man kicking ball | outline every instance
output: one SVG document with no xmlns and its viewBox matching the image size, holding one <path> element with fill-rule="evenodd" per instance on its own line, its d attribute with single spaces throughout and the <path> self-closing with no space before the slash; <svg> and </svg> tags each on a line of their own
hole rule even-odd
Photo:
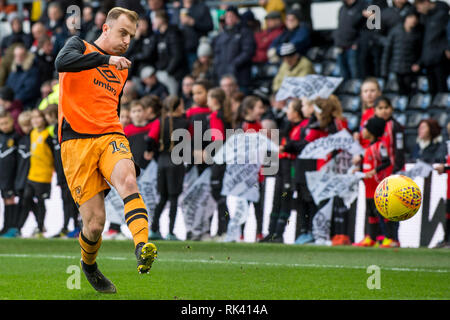
<svg viewBox="0 0 450 320">
<path fill-rule="evenodd" d="M 115 187 L 124 202 L 125 212 L 125 219 L 134 239 L 138 273 L 148 273 L 157 254 L 156 246 L 148 242 L 148 215 L 146 207 L 137 187 L 136 177 L 139 173 L 139 169 L 134 163 L 127 138 L 119 121 L 119 103 L 131 63 L 128 59 L 120 56 L 127 51 L 131 40 L 135 35 L 138 18 L 137 13 L 120 7 L 115 7 L 109 11 L 100 36 L 94 43 L 88 43 L 76 36 L 69 39 L 56 58 L 55 65 L 58 72 L 60 85 L 58 113 L 58 135 L 61 146 L 61 157 L 65 175 L 72 195 L 80 211 L 83 223 L 79 238 L 81 249 L 81 266 L 88 280 L 95 290 L 105 293 L 116 293 L 116 287 L 99 271 L 96 261 L 96 257 L 101 244 L 101 236 L 105 222 L 105 211 L 104 198 L 109 188 L 108 183 Z"/>
</svg>

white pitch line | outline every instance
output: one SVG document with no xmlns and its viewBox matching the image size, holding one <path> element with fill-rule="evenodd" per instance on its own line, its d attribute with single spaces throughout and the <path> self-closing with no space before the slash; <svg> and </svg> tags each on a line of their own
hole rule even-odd
<svg viewBox="0 0 450 320">
<path fill-rule="evenodd" d="M 306 264 L 288 263 L 288 264 L 264 262 L 240 261 L 231 261 L 199 259 L 171 259 L 159 258 L 156 260 L 163 262 L 188 263 L 200 263 L 223 264 L 246 265 L 282 267 L 305 268 L 320 268 L 343 269 L 367 269 L 366 266 L 335 265 L 319 264 Z M 19 258 L 41 258 L 64 259 L 80 259 L 80 256 L 53 255 L 37 254 L 0 254 L 0 257 Z M 450 273 L 450 270 L 444 269 L 431 269 L 415 268 L 393 267 L 379 267 L 384 270 L 406 272 L 419 272 L 442 273 Z M 115 260 L 119 260 L 123 261 L 130 260 L 134 260 L 134 258 L 107 256 L 101 256 L 100 259 Z"/>
</svg>

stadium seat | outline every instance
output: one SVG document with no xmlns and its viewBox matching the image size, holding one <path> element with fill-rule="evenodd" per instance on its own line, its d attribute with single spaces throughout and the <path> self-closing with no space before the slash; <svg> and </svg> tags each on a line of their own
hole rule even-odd
<svg viewBox="0 0 450 320">
<path fill-rule="evenodd" d="M 360 97 L 358 96 L 344 95 L 342 95 L 338 97 L 340 99 L 343 110 L 347 112 L 358 112 L 360 108 Z"/>
<path fill-rule="evenodd" d="M 323 67 L 321 63 L 313 63 L 313 65 L 314 69 L 317 74 L 322 74 L 322 71 Z"/>
<path fill-rule="evenodd" d="M 421 92 L 425 93 L 428 92 L 429 88 L 428 81 L 427 77 L 423 76 L 419 76 L 417 79 L 417 89 Z"/>
<path fill-rule="evenodd" d="M 445 127 L 449 118 L 449 114 L 446 111 L 439 108 L 433 108 L 429 110 L 428 109 L 428 113 L 430 117 L 430 118 L 434 119 L 438 122 L 441 127 Z"/>
<path fill-rule="evenodd" d="M 405 111 L 408 105 L 408 97 L 406 96 L 402 96 L 394 94 L 386 94 L 386 98 L 387 96 L 391 101 L 392 106 L 393 106 L 396 111 Z"/>
<path fill-rule="evenodd" d="M 409 109 L 424 109 L 428 108 L 431 104 L 431 95 L 429 94 L 415 94 L 411 99 L 408 106 Z"/>
<path fill-rule="evenodd" d="M 359 95 L 362 82 L 360 79 L 351 79 L 347 80 L 342 83 L 341 84 L 338 89 L 340 94 L 349 95 Z"/>
<path fill-rule="evenodd" d="M 333 47 L 328 48 L 325 54 L 325 59 L 327 60 L 336 61 L 339 53 L 339 49 L 337 47 L 331 46 Z"/>
<path fill-rule="evenodd" d="M 377 80 L 380 86 L 381 91 L 384 91 L 385 84 L 385 80 L 382 78 L 377 78 Z"/>
<path fill-rule="evenodd" d="M 410 130 L 412 129 L 406 129 L 405 132 L 405 148 L 408 154 L 410 154 L 414 148 L 416 144 L 417 138 L 417 131 L 416 129 Z"/>
<path fill-rule="evenodd" d="M 348 123 L 348 126 L 349 130 L 353 131 L 357 129 L 359 125 L 359 116 L 355 114 L 346 112 L 342 115 L 347 119 Z"/>
<path fill-rule="evenodd" d="M 340 68 L 338 64 L 336 62 L 330 61 L 325 61 L 323 64 L 323 69 L 322 74 L 326 76 L 330 76 L 337 77 L 341 76 L 340 72 Z"/>
<path fill-rule="evenodd" d="M 432 105 L 433 107 L 440 108 L 450 108 L 450 93 L 438 93 L 433 100 Z"/>
<path fill-rule="evenodd" d="M 407 119 L 406 114 L 402 113 L 396 113 L 394 116 L 397 121 L 403 126 L 405 127 L 406 125 L 406 121 Z"/>
<path fill-rule="evenodd" d="M 321 47 L 312 47 L 307 51 L 306 56 L 310 61 L 314 63 L 318 62 L 322 62 L 324 58 L 325 53 L 325 49 Z"/>
<path fill-rule="evenodd" d="M 417 127 L 420 121 L 429 117 L 429 115 L 421 111 L 407 111 L 406 116 L 406 127 L 408 128 L 412 128 L 417 129 Z"/>
<path fill-rule="evenodd" d="M 397 81 L 395 77 L 390 77 L 387 81 L 385 85 L 384 92 L 389 93 L 398 93 L 399 87 Z"/>
</svg>

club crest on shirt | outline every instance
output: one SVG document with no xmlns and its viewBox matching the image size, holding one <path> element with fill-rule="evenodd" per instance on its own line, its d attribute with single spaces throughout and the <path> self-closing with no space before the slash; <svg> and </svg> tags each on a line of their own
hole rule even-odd
<svg viewBox="0 0 450 320">
<path fill-rule="evenodd" d="M 118 83 L 120 83 L 120 81 L 118 77 L 114 73 L 108 65 L 101 65 L 103 66 L 96 67 L 96 69 L 103 77 L 103 78 L 109 82 Z"/>
</svg>

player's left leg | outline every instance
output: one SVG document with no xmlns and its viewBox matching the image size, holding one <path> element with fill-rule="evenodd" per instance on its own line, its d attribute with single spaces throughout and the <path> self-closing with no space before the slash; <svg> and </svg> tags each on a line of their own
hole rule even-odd
<svg viewBox="0 0 450 320">
<path fill-rule="evenodd" d="M 132 234 L 135 246 L 135 252 L 137 259 L 137 268 L 140 273 L 148 273 L 157 255 L 157 251 L 156 246 L 152 243 L 148 243 L 148 215 L 146 207 L 142 197 L 139 192 L 136 177 L 136 170 L 134 162 L 132 158 L 128 141 L 124 136 L 111 135 L 106 142 L 108 146 L 104 151 L 101 156 L 99 163 L 99 167 L 102 173 L 116 189 L 124 202 L 125 218 L 128 227 Z"/>
</svg>

